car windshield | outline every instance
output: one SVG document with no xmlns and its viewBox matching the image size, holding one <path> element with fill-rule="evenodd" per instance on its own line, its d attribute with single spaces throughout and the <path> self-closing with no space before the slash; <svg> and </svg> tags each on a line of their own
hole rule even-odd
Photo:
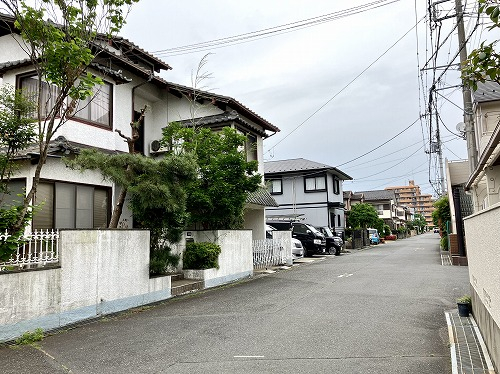
<svg viewBox="0 0 500 374">
<path fill-rule="evenodd" d="M 332 232 L 329 227 L 322 227 L 322 231 L 326 236 L 331 237 L 335 236 Z"/>
<path fill-rule="evenodd" d="M 314 233 L 317 234 L 321 234 L 316 228 L 308 224 L 306 224 L 306 227 Z"/>
</svg>

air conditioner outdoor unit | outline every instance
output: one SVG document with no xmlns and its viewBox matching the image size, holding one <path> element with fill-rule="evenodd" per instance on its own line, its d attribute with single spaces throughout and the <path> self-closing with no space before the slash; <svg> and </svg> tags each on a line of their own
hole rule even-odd
<svg viewBox="0 0 500 374">
<path fill-rule="evenodd" d="M 152 140 L 150 144 L 150 153 L 154 154 L 158 154 L 167 152 L 169 151 L 169 147 L 167 146 L 162 146 L 159 140 Z"/>
</svg>

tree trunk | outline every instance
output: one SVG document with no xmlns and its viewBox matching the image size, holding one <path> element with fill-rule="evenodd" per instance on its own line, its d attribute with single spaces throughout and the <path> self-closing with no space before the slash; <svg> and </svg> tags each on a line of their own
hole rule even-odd
<svg viewBox="0 0 500 374">
<path fill-rule="evenodd" d="M 121 216 L 127 192 L 127 188 L 122 188 L 115 205 L 113 211 L 108 228 L 117 228 L 119 220 Z"/>
</svg>

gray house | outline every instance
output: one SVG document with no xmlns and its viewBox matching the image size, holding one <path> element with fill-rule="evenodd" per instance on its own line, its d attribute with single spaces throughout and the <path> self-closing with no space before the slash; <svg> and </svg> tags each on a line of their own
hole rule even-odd
<svg viewBox="0 0 500 374">
<path fill-rule="evenodd" d="M 308 223 L 318 226 L 329 226 L 338 234 L 344 233 L 345 223 L 342 181 L 353 179 L 348 175 L 335 167 L 300 158 L 288 160 L 264 162 L 264 176 L 270 192 L 279 206 L 266 208 L 266 217 L 299 215 Z"/>
</svg>

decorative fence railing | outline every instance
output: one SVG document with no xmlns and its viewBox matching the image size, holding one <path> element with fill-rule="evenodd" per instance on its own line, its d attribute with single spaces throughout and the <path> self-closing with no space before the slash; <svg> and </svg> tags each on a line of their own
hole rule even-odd
<svg viewBox="0 0 500 374">
<path fill-rule="evenodd" d="M 287 260 L 286 256 L 286 252 L 283 247 L 280 239 L 266 239 L 262 240 L 253 240 L 253 262 L 254 268 L 259 269 L 280 265 L 286 264 Z"/>
<path fill-rule="evenodd" d="M 22 236 L 19 241 L 20 245 L 18 246 L 17 251 L 12 254 L 9 260 L 0 263 L 0 271 L 12 268 L 17 269 L 40 267 L 50 264 L 59 263 L 59 232 L 56 230 L 40 230 L 28 235 Z M 11 236 L 6 232 L 0 235 L 0 243 Z"/>
</svg>

